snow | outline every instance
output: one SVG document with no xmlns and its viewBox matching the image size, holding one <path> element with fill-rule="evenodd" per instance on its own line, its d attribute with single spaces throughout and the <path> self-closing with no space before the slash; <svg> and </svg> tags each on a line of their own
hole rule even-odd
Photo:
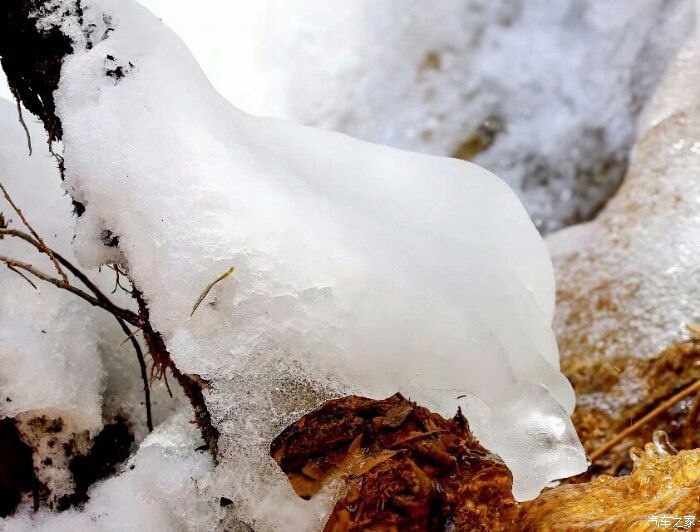
<svg viewBox="0 0 700 532">
<path fill-rule="evenodd" d="M 36 289 L 15 273 L 3 266 L 0 271 L 0 416 L 16 418 L 22 437 L 35 448 L 33 458 L 39 481 L 50 490 L 49 501 L 54 502 L 74 489 L 62 443 L 77 442 L 82 452 L 89 448 L 89 440 L 117 416 L 128 420 L 138 442 L 147 433 L 142 380 L 135 357 L 129 345 L 120 349 L 124 335 L 112 316 L 69 293 L 34 278 Z M 48 152 L 45 133 L 41 124 L 25 111 L 24 116 L 32 139 L 33 153 L 29 155 L 25 134 L 19 123 L 15 103 L 0 98 L 0 181 L 37 232 L 52 249 L 71 260 L 75 220 L 70 199 L 62 188 L 55 160 Z M 0 240 L 0 254 L 31 264 L 50 275 L 55 275 L 53 263 L 24 241 L 7 236 Z M 154 422 L 160 424 L 181 402 L 167 398 L 163 385 L 154 382 L 151 397 Z M 107 294 L 114 285 L 114 276 L 107 268 L 101 273 L 84 270 Z M 12 229 L 25 229 L 21 221 L 2 196 L 0 210 Z M 42 421 L 50 423 L 57 419 L 60 433 L 41 431 Z M 115 302 L 128 307 L 131 298 L 117 293 L 111 296 Z"/>
<path fill-rule="evenodd" d="M 102 427 L 101 408 L 104 368 L 98 350 L 101 343 L 99 317 L 85 311 L 86 304 L 52 286 L 38 282 L 36 291 L 23 279 L 2 265 L 0 273 L 0 416 L 7 417 L 33 410 L 53 410 L 57 415 L 67 417 L 86 430 L 96 430 Z M 61 189 L 55 162 L 43 148 L 45 136 L 42 126 L 24 113 L 37 151 L 29 158 L 24 132 L 18 122 L 15 104 L 0 98 L 0 180 L 40 235 L 44 236 L 48 245 L 68 256 L 74 223 L 70 215 L 72 208 L 69 199 Z M 54 273 L 53 264 L 23 241 L 6 237 L 0 243 L 0 254 L 34 264 L 45 272 Z M 0 210 L 14 228 L 23 228 L 21 221 L 0 195 Z M 26 186 L 30 179 L 36 186 Z"/>
<path fill-rule="evenodd" d="M 531 499 L 551 480 L 579 473 L 588 465 L 569 418 L 575 398 L 561 372 L 553 333 L 554 279 L 547 251 L 519 201 L 497 177 L 475 165 L 373 145 L 336 134 L 242 113 L 217 94 L 181 41 L 141 7 L 125 0 L 84 1 L 86 22 L 115 30 L 87 51 L 76 19 L 63 21 L 80 46 L 66 62 L 56 101 L 65 127 L 66 191 L 88 207 L 77 221 L 44 144 L 40 126 L 28 119 L 36 153 L 29 158 L 13 104 L 0 100 L 0 178 L 50 245 L 91 270 L 113 259 L 127 268 L 149 300 L 152 318 L 180 369 L 208 379 L 207 402 L 221 434 L 221 463 L 213 469 L 209 455 L 194 450 L 200 443 L 188 406 L 164 401 L 162 386 L 155 386 L 157 428 L 116 476 L 94 485 L 85 508 L 57 514 L 26 509 L 0 524 L 6 530 L 130 530 L 201 529 L 310 530 L 320 528 L 333 502 L 333 486 L 309 502 L 298 499 L 269 455 L 269 443 L 284 427 L 328 398 L 355 393 L 381 398 L 398 391 L 448 416 L 461 404 L 478 438 L 512 468 L 516 498 Z M 476 160 L 504 176 L 545 231 L 561 226 L 611 193 L 618 175 L 584 161 L 623 161 L 634 136 L 637 113 L 692 21 L 692 2 L 646 0 L 634 3 L 530 3 L 352 2 L 329 9 L 317 0 L 228 5 L 217 19 L 205 8 L 189 14 L 174 2 L 149 2 L 182 31 L 218 90 L 248 111 L 289 117 L 370 140 L 434 154 L 449 154 L 485 119 L 497 115 L 506 127 Z M 700 274 L 693 253 L 700 242 L 698 221 L 699 49 L 697 36 L 680 54 L 639 122 L 639 137 L 624 186 L 596 221 L 549 237 L 561 297 L 554 325 L 565 355 L 651 357 L 680 336 L 682 324 L 696 320 Z M 36 291 L 11 271 L 0 269 L 0 396 L 3 416 L 60 415 L 72 431 L 95 431 L 114 413 L 129 413 L 140 439 L 145 435 L 140 382 L 133 355 L 115 347 L 124 338 L 110 316 L 42 283 Z M 49 272 L 52 265 L 23 245 L 4 239 L 0 253 L 30 259 Z M 192 317 L 190 310 L 205 286 L 233 265 L 235 272 L 214 287 Z M 103 246 L 104 229 L 120 237 L 117 249 Z M 533 175 L 550 175 L 546 183 L 531 186 Z M 106 75 L 118 65 L 124 78 Z M 220 496 L 234 501 L 223 510 Z"/>
<path fill-rule="evenodd" d="M 76 19 L 64 20 L 80 50 L 66 61 L 57 100 L 65 129 L 66 181 L 63 188 L 87 206 L 84 216 L 74 219 L 40 126 L 28 119 L 36 153 L 29 158 L 13 104 L 0 100 L 0 178 L 50 245 L 71 258 L 74 251 L 87 271 L 114 259 L 126 267 L 149 299 L 152 318 L 180 369 L 208 379 L 207 402 L 220 432 L 221 463 L 214 469 L 193 426 L 189 406 L 164 400 L 162 386 L 154 384 L 157 428 L 116 476 L 94 485 L 85 508 L 61 513 L 22 511 L 0 523 L 3 530 L 133 530 L 200 529 L 311 530 L 320 528 L 333 502 L 333 485 L 309 502 L 298 499 L 269 455 L 269 443 L 284 427 L 328 398 L 355 393 L 381 398 L 398 391 L 448 416 L 461 404 L 482 444 L 501 455 L 514 473 L 516 498 L 533 498 L 548 481 L 581 472 L 588 464 L 568 418 L 575 398 L 561 373 L 553 334 L 554 280 L 548 252 L 516 197 L 498 178 L 475 165 L 391 149 L 273 119 L 254 118 L 234 108 L 215 92 L 182 42 L 140 6 L 127 0 L 84 1 L 86 22 L 116 28 L 88 51 Z M 692 2 L 579 3 L 480 3 L 354 2 L 328 8 L 316 0 L 227 4 L 219 18 L 206 9 L 186 13 L 177 2 L 148 1 L 183 34 L 217 89 L 247 111 L 285 116 L 371 140 L 430 153 L 448 154 L 487 117 L 497 114 L 506 127 L 476 160 L 505 177 L 544 229 L 557 228 L 610 192 L 616 178 L 594 166 L 590 197 L 579 194 L 581 160 L 623 160 L 634 135 L 637 112 L 692 22 Z M 652 357 L 682 334 L 682 324 L 698 320 L 700 273 L 693 253 L 700 243 L 698 220 L 699 47 L 697 35 L 677 58 L 639 122 L 639 137 L 624 186 L 596 221 L 549 237 L 560 297 L 554 324 L 564 355 Z M 3 416 L 61 415 L 73 431 L 97 431 L 115 413 L 128 413 L 141 440 L 145 436 L 140 379 L 132 353 L 114 348 L 124 338 L 109 315 L 41 283 L 37 291 L 4 267 L 0 272 L 0 396 Z M 52 264 L 8 238 L 0 242 L 0 253 L 28 259 L 50 272 Z M 214 287 L 192 317 L 191 309 L 204 287 L 233 265 L 235 272 Z M 533 167 L 553 168 L 555 178 L 533 188 L 526 186 Z M 105 248 L 101 236 L 105 229 L 119 237 L 119 248 Z M 119 64 L 124 78 L 105 75 Z M 61 472 L 44 471 L 57 484 Z M 645 393 L 631 382 L 630 394 Z M 234 501 L 222 509 L 220 496 Z"/>
<path fill-rule="evenodd" d="M 217 521 L 213 507 L 219 503 L 200 495 L 201 483 L 205 483 L 204 477 L 211 469 L 211 461 L 206 454 L 195 451 L 199 436 L 186 414 L 181 413 L 161 426 L 144 440 L 138 451 L 124 466 L 121 473 L 95 486 L 89 492 L 90 499 L 83 509 L 56 513 L 43 509 L 36 513 L 30 512 L 20 513 L 15 518 L 5 520 L 3 531 L 9 532 L 29 530 L 53 532 L 87 532 L 97 530 L 120 532 L 146 530 L 210 530 Z"/>
<path fill-rule="evenodd" d="M 568 416 L 575 406 L 572 388 L 558 369 L 558 354 L 551 327 L 554 305 L 554 278 L 545 245 L 513 192 L 494 175 L 470 163 L 401 151 L 278 120 L 252 117 L 234 108 L 214 91 L 188 50 L 172 32 L 137 3 L 96 1 L 84 2 L 86 22 L 97 24 L 93 35 L 103 35 L 108 22 L 113 29 L 107 39 L 82 47 L 85 37 L 73 20 L 65 22 L 78 44 L 76 53 L 66 59 L 55 100 L 65 130 L 66 190 L 86 205 L 86 213 L 77 220 L 75 250 L 85 268 L 116 257 L 98 238 L 105 229 L 119 237 L 119 257 L 149 301 L 153 325 L 161 333 L 179 369 L 211 381 L 206 400 L 221 434 L 222 463 L 213 474 L 217 495 L 232 498 L 234 515 L 259 529 L 283 529 L 292 522 L 318 526 L 324 514 L 322 503 L 298 500 L 269 456 L 269 442 L 290 422 L 328 398 L 355 392 L 381 398 L 400 390 L 418 402 L 452 416 L 464 393 L 474 398 L 465 405 L 476 434 L 487 447 L 501 455 L 514 473 L 514 494 L 519 500 L 533 498 L 549 481 L 582 472 L 588 465 Z M 233 265 L 235 273 L 216 285 L 192 318 L 191 309 L 202 289 Z M 124 78 L 108 74 L 121 65 Z"/>
<path fill-rule="evenodd" d="M 501 123 L 493 144 L 473 160 L 502 177 L 517 193 L 540 229 L 547 233 L 577 221 L 590 219 L 619 185 L 635 135 L 637 117 L 668 63 L 692 27 L 694 19 L 691 0 L 577 1 L 400 0 L 337 2 L 318 0 L 201 1 L 195 11 L 179 2 L 142 0 L 186 41 L 217 89 L 234 104 L 249 112 L 290 118 L 309 125 L 340 131 L 368 141 L 439 155 L 451 155 L 488 120 Z"/>
<path fill-rule="evenodd" d="M 700 220 L 697 215 L 700 198 L 700 106 L 700 34 L 696 31 L 670 66 L 657 92 L 642 115 L 638 140 L 631 156 L 630 168 L 623 185 L 616 196 L 594 222 L 560 232 L 548 240 L 556 269 L 559 295 L 555 325 L 563 355 L 583 364 L 587 361 L 640 359 L 647 360 L 655 357 L 670 345 L 686 336 L 685 324 L 699 322 L 700 270 L 696 257 L 700 239 Z M 647 392 L 640 375 L 625 374 L 625 394 L 619 399 L 629 405 Z M 605 410 L 615 409 L 614 394 L 606 394 L 596 405 Z"/>
</svg>

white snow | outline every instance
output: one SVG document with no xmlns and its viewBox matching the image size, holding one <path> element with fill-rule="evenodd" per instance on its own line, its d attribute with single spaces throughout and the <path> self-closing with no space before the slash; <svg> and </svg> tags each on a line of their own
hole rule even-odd
<svg viewBox="0 0 700 532">
<path fill-rule="evenodd" d="M 132 2 L 84 1 L 86 20 L 97 25 L 94 35 L 103 35 L 106 19 L 115 30 L 88 50 L 81 47 L 82 32 L 76 30 L 77 52 L 66 59 L 56 99 L 65 132 L 66 189 L 86 204 L 86 214 L 77 221 L 75 247 L 84 266 L 95 266 L 110 257 L 97 236 L 106 228 L 118 236 L 123 262 L 150 302 L 151 317 L 180 369 L 212 381 L 207 400 L 221 434 L 222 463 L 215 472 L 218 494 L 233 498 L 236 515 L 261 530 L 299 524 L 301 514 L 310 526 L 324 517 L 320 505 L 297 500 L 267 453 L 270 441 L 282 428 L 326 398 L 355 392 L 381 398 L 400 390 L 420 402 L 452 416 L 464 392 L 489 408 L 468 407 L 475 431 L 485 445 L 502 456 L 514 474 L 514 495 L 519 499 L 533 498 L 551 480 L 582 472 L 588 463 L 568 417 L 575 403 L 570 384 L 558 370 L 558 354 L 551 327 L 554 304 L 553 274 L 546 248 L 518 199 L 502 181 L 480 167 L 459 161 L 404 152 L 273 119 L 254 118 L 234 108 L 215 92 L 182 42 L 144 8 Z M 236 272 L 216 286 L 192 318 L 189 313 L 203 287 L 233 265 Z M 108 75 L 118 64 L 126 74 L 122 79 Z"/>
<path fill-rule="evenodd" d="M 120 474 L 94 486 L 89 492 L 90 500 L 81 510 L 72 509 L 59 514 L 43 509 L 36 513 L 30 510 L 19 514 L 14 518 L 4 520 L 3 530 L 7 532 L 30 530 L 52 532 L 88 532 L 96 530 L 122 532 L 180 530 L 196 530 L 200 531 L 212 529 L 217 520 L 214 508 L 218 501 L 210 500 L 200 494 L 200 488 L 205 481 L 204 477 L 211 469 L 211 461 L 208 455 L 193 450 L 198 444 L 198 432 L 189 421 L 188 414 L 182 413 L 160 427 L 143 441 L 137 453 L 124 465 Z"/>
<path fill-rule="evenodd" d="M 3 265 L 0 269 L 0 417 L 15 417 L 24 440 L 34 447 L 33 457 L 38 479 L 49 490 L 48 501 L 54 502 L 75 490 L 62 444 L 75 440 L 83 452 L 89 448 L 89 436 L 94 437 L 102 428 L 104 421 L 112 423 L 117 415 L 129 421 L 137 442 L 147 433 L 143 386 L 138 365 L 130 345 L 117 349 L 124 336 L 113 317 L 63 290 L 28 275 L 37 289 Z M 75 220 L 70 199 L 62 188 L 56 162 L 47 149 L 46 135 L 41 124 L 25 110 L 24 115 L 32 138 L 33 152 L 29 157 L 25 135 L 18 120 L 15 104 L 0 98 L 0 180 L 36 231 L 52 249 L 71 260 Z M 53 264 L 24 241 L 6 235 L 0 242 L 0 254 L 27 263 L 52 276 L 56 275 Z M 150 388 L 154 423 L 160 423 L 182 402 L 168 398 L 163 385 L 155 382 Z M 84 270 L 107 294 L 114 285 L 114 274 L 106 268 L 101 275 L 96 271 Z M 4 197 L 0 197 L 0 210 L 11 228 L 27 231 Z M 33 422 L 38 419 L 57 420 L 60 434 L 46 432 Z M 128 295 L 118 293 L 109 297 L 127 308 L 132 300 Z M 83 286 L 71 277 L 74 286 Z"/>
<path fill-rule="evenodd" d="M 143 386 L 135 356 L 129 345 L 123 346 L 124 335 L 112 316 L 71 294 L 30 276 L 37 289 L 3 265 L 0 269 L 0 406 L 0 415 L 13 417 L 21 414 L 59 416 L 79 430 L 89 430 L 93 435 L 103 426 L 103 418 L 111 419 L 114 415 L 121 415 L 131 420 L 138 441 L 145 435 L 145 412 L 143 404 Z M 39 121 L 24 109 L 24 117 L 33 143 L 33 154 L 29 155 L 25 134 L 18 120 L 15 103 L 0 98 L 0 180 L 32 225 L 48 246 L 75 263 L 73 252 L 75 221 L 70 198 L 62 188 L 56 162 L 47 149 L 46 134 Z M 55 276 L 54 266 L 47 257 L 19 239 L 6 237 L 0 241 L 0 254 L 31 264 L 47 274 Z M 120 290 L 113 294 L 114 273 L 107 269 L 103 271 L 84 269 L 84 273 L 116 303 L 126 308 L 133 306 L 133 299 Z M 176 403 L 166 397 L 165 387 L 155 382 L 152 386 L 153 415 L 156 422 L 163 420 L 171 411 Z M 11 228 L 27 231 L 8 203 L 0 195 L 0 208 Z M 74 286 L 83 286 L 69 275 Z M 54 145 L 55 150 L 60 151 L 60 145 Z"/>
<path fill-rule="evenodd" d="M 643 359 L 655 358 L 667 347 L 685 336 L 684 324 L 699 322 L 700 270 L 697 259 L 697 250 L 700 245 L 700 219 L 698 215 L 700 196 L 700 34 L 697 29 L 670 67 L 656 94 L 642 115 L 639 138 L 632 153 L 629 172 L 619 192 L 595 221 L 580 227 L 564 230 L 549 240 L 556 268 L 559 297 L 555 325 L 563 354 L 581 361 L 636 357 Z M 624 380 L 631 398 L 646 393 L 645 385 L 636 382 L 638 376 L 631 375 Z M 608 394 L 596 405 L 604 409 L 615 409 L 614 394 Z M 623 395 L 622 400 L 629 402 L 630 398 Z"/>
<path fill-rule="evenodd" d="M 39 126 L 28 118 L 36 153 L 29 159 L 13 104 L 0 101 L 0 178 L 50 245 L 94 268 L 111 259 L 123 262 L 149 299 L 152 317 L 180 369 L 211 381 L 206 398 L 221 434 L 221 464 L 213 470 L 208 454 L 194 451 L 200 443 L 187 406 L 148 437 L 118 475 L 92 487 L 86 508 L 57 514 L 26 508 L 0 524 L 4 530 L 145 530 L 236 528 L 242 521 L 257 530 L 313 530 L 321 527 L 333 501 L 332 489 L 308 502 L 298 499 L 268 454 L 269 441 L 290 423 L 326 399 L 353 393 L 383 397 L 398 391 L 449 416 L 461 402 L 481 443 L 501 455 L 514 473 L 516 498 L 532 498 L 551 480 L 583 471 L 587 463 L 567 415 L 573 410 L 573 391 L 561 374 L 553 334 L 554 282 L 547 250 L 512 192 L 492 174 L 467 163 L 398 151 L 271 119 L 252 118 L 218 96 L 180 40 L 139 5 L 123 0 L 83 1 L 86 21 L 116 29 L 87 51 L 75 19 L 65 23 L 78 42 L 78 52 L 67 60 L 57 98 L 65 129 L 66 189 L 88 207 L 76 224 Z M 288 116 L 369 139 L 433 153 L 446 153 L 495 108 L 509 127 L 478 160 L 501 171 L 533 211 L 557 224 L 591 198 L 570 198 L 574 174 L 565 174 L 545 192 L 524 190 L 522 160 L 529 154 L 559 170 L 585 158 L 623 155 L 633 136 L 636 111 L 693 19 L 690 2 L 646 0 L 625 5 L 597 1 L 576 11 L 574 2 L 511 4 L 496 2 L 469 12 L 474 3 L 354 2 L 328 8 L 316 0 L 281 3 L 270 0 L 241 9 L 234 1 L 218 19 L 205 9 L 187 15 L 177 2 L 157 4 L 191 41 L 218 89 L 248 110 Z M 681 53 L 640 122 L 640 138 L 625 185 L 597 221 L 550 237 L 562 298 L 555 326 L 565 345 L 607 357 L 631 353 L 651 357 L 673 340 L 682 323 L 696 320 L 700 274 L 693 253 L 700 243 L 698 216 L 700 60 L 697 37 Z M 45 284 L 36 291 L 11 271 L 0 268 L 0 414 L 47 413 L 64 416 L 78 429 L 98 430 L 103 418 L 125 408 L 143 435 L 140 384 L 132 353 L 113 348 L 123 337 L 109 316 Z M 21 244 L 3 239 L 0 253 L 30 259 L 49 272 L 52 265 Z M 214 287 L 192 318 L 189 312 L 204 286 L 233 265 L 235 273 Z M 433 49 L 439 52 L 439 68 L 415 69 Z M 604 145 L 587 146 L 589 128 L 603 128 Z M 102 245 L 103 228 L 120 237 L 118 250 Z M 120 79 L 105 75 L 118 64 L 126 74 Z M 235 501 L 225 511 L 218 506 L 222 495 Z M 226 49 L 219 39 L 238 27 Z M 167 403 L 156 417 L 161 422 L 173 404 Z M 241 51 L 237 63 L 222 59 Z M 414 126 L 428 124 L 430 136 Z"/>
<path fill-rule="evenodd" d="M 100 317 L 86 311 L 87 304 L 52 286 L 35 280 L 37 291 L 23 279 L 2 265 L 0 269 L 0 390 L 0 417 L 12 416 L 32 410 L 53 410 L 56 415 L 66 417 L 85 430 L 96 430 L 102 427 L 101 401 L 104 373 L 103 364 L 98 351 L 102 340 L 99 329 Z M 0 98 L 0 180 L 40 235 L 58 252 L 69 256 L 74 222 L 69 215 L 72 209 L 70 200 L 61 188 L 55 160 L 45 151 L 45 134 L 41 125 L 25 111 L 25 117 L 34 143 L 35 153 L 29 158 L 24 132 L 19 123 L 14 103 Z M 46 273 L 55 274 L 51 262 L 22 240 L 6 237 L 0 241 L 0 254 L 33 264 Z M 24 229 L 20 220 L 0 193 L 0 210 L 13 228 Z"/>
<path fill-rule="evenodd" d="M 487 120 L 496 116 L 503 126 L 493 145 L 474 160 L 499 175 L 515 189 L 539 227 L 547 232 L 591 216 L 619 185 L 634 137 L 638 113 L 693 24 L 692 0 L 597 0 L 593 2 L 532 0 L 356 0 L 349 2 L 318 0 L 256 0 L 201 0 L 196 11 L 180 1 L 142 0 L 186 41 L 217 89 L 234 104 L 249 112 L 290 118 L 306 124 L 341 131 L 365 140 L 438 155 L 450 155 Z"/>
</svg>

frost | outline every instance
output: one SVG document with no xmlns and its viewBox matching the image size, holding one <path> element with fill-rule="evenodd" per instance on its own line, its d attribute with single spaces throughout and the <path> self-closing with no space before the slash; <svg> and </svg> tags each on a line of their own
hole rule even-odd
<svg viewBox="0 0 700 532">
<path fill-rule="evenodd" d="M 108 231 L 117 238 L 121 260 L 149 301 L 152 324 L 160 331 L 178 368 L 211 381 L 206 400 L 220 432 L 222 461 L 211 482 L 218 494 L 232 499 L 237 517 L 262 529 L 319 524 L 325 513 L 319 502 L 298 501 L 269 455 L 269 443 L 287 424 L 328 398 L 353 392 L 380 398 L 401 391 L 420 403 L 452 416 L 463 394 L 474 398 L 465 405 L 480 441 L 502 456 L 514 473 L 514 493 L 518 499 L 533 498 L 549 481 L 582 472 L 588 463 L 568 417 L 574 406 L 573 390 L 558 369 L 558 354 L 551 327 L 554 304 L 553 274 L 546 248 L 516 197 L 502 181 L 477 166 L 455 160 L 408 153 L 281 121 L 249 116 L 231 106 L 214 91 L 181 41 L 145 9 L 131 2 L 84 1 L 86 21 L 99 27 L 108 15 L 113 32 L 66 59 L 55 100 L 64 128 L 67 191 L 80 197 L 87 209 L 77 222 L 75 248 L 84 265 L 95 266 L 109 258 L 98 236 Z M 191 309 L 204 289 L 232 266 L 236 272 L 214 286 L 192 318 Z M 73 35 L 79 43 L 86 37 L 79 31 Z M 119 65 L 121 75 L 110 75 Z"/>
<path fill-rule="evenodd" d="M 595 1 L 484 0 L 360 0 L 332 4 L 323 0 L 232 2 L 205 0 L 198 14 L 176 2 L 143 0 L 183 37 L 218 89 L 234 103 L 258 113 L 287 117 L 311 125 L 341 131 L 365 140 L 440 155 L 462 153 L 499 175 L 516 190 L 539 227 L 547 232 L 593 216 L 620 183 L 635 134 L 637 115 L 664 71 L 666 65 L 692 27 L 692 1 L 684 0 Z M 484 143 L 485 152 L 469 155 L 470 139 Z"/>
</svg>

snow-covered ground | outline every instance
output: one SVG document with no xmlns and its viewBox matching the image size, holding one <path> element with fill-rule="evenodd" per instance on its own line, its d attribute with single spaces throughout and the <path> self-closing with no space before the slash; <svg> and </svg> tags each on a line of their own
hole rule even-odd
<svg viewBox="0 0 700 532">
<path fill-rule="evenodd" d="M 619 192 L 595 221 L 561 231 L 548 239 L 557 273 L 558 297 L 555 325 L 562 354 L 570 359 L 572 365 L 584 365 L 606 360 L 652 359 L 670 345 L 688 336 L 685 325 L 700 322 L 700 265 L 696 257 L 700 244 L 700 32 L 696 30 L 674 61 L 641 118 L 638 140 L 632 153 L 630 169 Z M 644 378 L 631 363 L 611 393 L 586 398 L 604 411 L 619 412 L 618 399 L 624 404 L 634 404 L 636 398 L 647 394 Z"/>
<path fill-rule="evenodd" d="M 300 501 L 269 456 L 268 443 L 289 423 L 327 398 L 356 392 L 381 398 L 398 390 L 451 416 L 463 392 L 472 396 L 465 409 L 481 442 L 501 455 L 515 474 L 515 495 L 532 498 L 550 480 L 580 472 L 587 464 L 570 422 L 573 392 L 561 373 L 551 325 L 554 311 L 553 270 L 545 247 L 514 194 L 493 175 L 467 163 L 399 151 L 240 112 L 215 93 L 182 42 L 144 10 L 127 0 L 84 1 L 86 20 L 100 27 L 107 12 L 116 30 L 86 51 L 74 18 L 65 27 L 77 40 L 76 53 L 67 59 L 56 100 L 65 131 L 66 182 L 61 184 L 39 126 L 29 122 L 36 153 L 29 159 L 12 104 L 0 105 L 0 177 L 50 244 L 76 258 L 99 279 L 96 268 L 108 260 L 120 260 L 149 300 L 152 320 L 180 369 L 208 379 L 207 402 L 221 433 L 221 463 L 217 468 L 200 452 L 188 405 L 166 401 L 161 387 L 156 431 L 145 439 L 138 368 L 113 318 L 45 285 L 37 291 L 12 272 L 0 269 L 0 385 L 9 398 L 3 415 L 46 412 L 67 418 L 76 429 L 95 431 L 121 406 L 131 417 L 140 447 L 116 476 L 94 485 L 86 508 L 57 514 L 24 508 L 0 525 L 8 530 L 203 529 L 245 522 L 256 530 L 317 529 L 329 508 L 329 498 Z M 546 230 L 559 226 L 605 197 L 619 176 L 600 161 L 625 159 L 633 138 L 637 113 L 693 20 L 690 2 L 589 3 L 369 2 L 338 3 L 330 10 L 326 1 L 202 3 L 186 12 L 180 2 L 145 2 L 182 34 L 217 90 L 246 111 L 287 117 L 379 142 L 430 153 L 450 154 L 487 119 L 499 119 L 501 130 L 476 160 L 502 173 Z M 646 304 L 681 278 L 698 281 L 686 248 L 697 242 L 692 197 L 683 202 L 682 228 L 660 215 L 651 231 L 641 221 L 631 236 L 632 259 L 617 251 L 604 263 L 610 271 L 629 266 L 660 242 L 681 251 L 662 272 L 668 279 L 638 292 Z M 587 248 L 570 233 L 553 243 L 562 262 L 568 252 L 608 245 L 624 233 L 625 213 L 654 184 L 638 157 L 634 180 L 606 216 L 610 226 L 586 234 Z M 679 108 L 662 102 L 690 97 L 694 77 L 680 94 L 672 76 L 645 123 L 643 153 L 683 154 L 673 172 L 694 179 L 694 145 L 654 143 L 655 127 Z M 193 316 L 189 314 L 203 287 L 233 265 L 235 273 L 214 287 Z M 564 282 L 588 295 L 587 278 L 574 271 Z M 0 252 L 28 258 L 25 249 L 4 240 Z M 77 221 L 65 191 L 87 206 Z M 119 237 L 118 249 L 104 247 L 104 230 Z M 682 182 L 665 178 L 659 185 L 681 193 Z M 669 162 L 661 157 L 651 160 L 652 175 Z M 105 76 L 115 65 L 123 66 L 124 78 Z M 639 202 L 657 213 L 669 206 Z M 234 501 L 225 511 L 219 505 L 220 496 Z"/>
</svg>

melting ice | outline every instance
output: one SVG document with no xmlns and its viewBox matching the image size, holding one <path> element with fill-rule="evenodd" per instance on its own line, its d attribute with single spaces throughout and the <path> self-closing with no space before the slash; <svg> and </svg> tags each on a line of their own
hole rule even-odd
<svg viewBox="0 0 700 532">
<path fill-rule="evenodd" d="M 133 1 L 87 1 L 84 25 L 96 24 L 88 33 L 74 18 L 53 19 L 76 39 L 75 53 L 66 59 L 56 100 L 65 133 L 66 190 L 87 207 L 76 228 L 75 250 L 84 267 L 114 259 L 114 249 L 104 247 L 100 236 L 106 228 L 119 238 L 120 259 L 149 301 L 152 319 L 181 371 L 198 374 L 213 384 L 206 398 L 220 431 L 222 461 L 211 481 L 212 488 L 233 500 L 240 519 L 263 528 L 283 528 L 293 514 L 296 527 L 322 520 L 322 503 L 298 501 L 267 453 L 270 440 L 289 423 L 327 398 L 356 393 L 382 398 L 399 390 L 418 402 L 452 416 L 460 401 L 480 442 L 502 457 L 514 475 L 513 493 L 518 500 L 534 498 L 549 481 L 583 472 L 588 463 L 569 418 L 574 406 L 573 389 L 559 370 L 558 353 L 551 327 L 554 305 L 554 278 L 547 250 L 517 197 L 499 178 L 477 166 L 455 160 L 406 152 L 274 119 L 254 117 L 237 110 L 215 92 L 184 45 L 163 23 Z M 204 287 L 233 265 L 235 275 L 216 285 L 192 318 L 189 312 Z M 118 65 L 124 77 L 109 75 Z"/>
</svg>

